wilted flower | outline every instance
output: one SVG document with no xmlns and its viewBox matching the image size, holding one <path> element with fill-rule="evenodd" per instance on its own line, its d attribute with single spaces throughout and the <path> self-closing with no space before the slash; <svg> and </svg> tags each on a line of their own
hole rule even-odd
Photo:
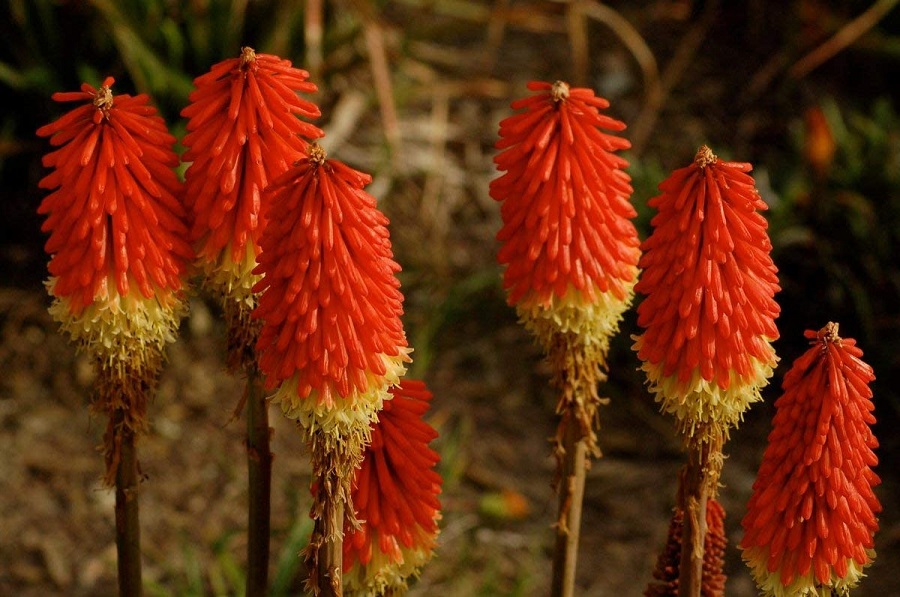
<svg viewBox="0 0 900 597">
<path fill-rule="evenodd" d="M 326 156 L 320 146 L 312 145 L 308 154 L 269 186 L 271 218 L 260 242 L 263 251 L 254 274 L 265 274 L 253 290 L 262 293 L 255 315 L 264 322 L 259 341 L 260 365 L 270 389 L 281 384 L 274 397 L 288 417 L 299 420 L 309 430 L 321 429 L 327 437 L 349 439 L 346 434 L 355 433 L 361 448 L 391 386 L 397 383 L 405 371 L 409 351 L 400 318 L 403 299 L 395 273 L 401 269 L 393 259 L 386 217 L 376 209 L 376 199 L 363 190 L 372 178 Z"/>
<path fill-rule="evenodd" d="M 766 231 L 768 225 L 758 210 L 766 209 L 749 174 L 750 164 L 720 161 L 708 147 L 702 146 L 690 166 L 677 170 L 659 186 L 662 193 L 648 202 L 659 211 L 652 221 L 653 231 L 641 246 L 644 253 L 639 264 L 644 273 L 635 290 L 647 296 L 638 307 L 638 324 L 645 330 L 634 342 L 653 392 L 665 411 L 675 414 L 681 431 L 691 438 L 698 431 L 720 436 L 736 425 L 751 402 L 760 400 L 760 388 L 768 383 L 777 359 L 770 343 L 779 337 L 774 321 L 781 310 L 773 298 L 778 289 L 777 270 L 770 256 L 771 244 Z"/>
<path fill-rule="evenodd" d="M 514 306 L 527 327 L 534 332 L 547 348 L 557 333 L 575 333 L 585 345 L 596 347 L 604 360 L 610 336 L 617 331 L 621 317 L 631 301 L 638 274 L 639 240 L 631 219 L 637 215 L 629 201 L 632 190 L 629 177 L 623 170 L 629 164 L 613 152 L 631 147 L 627 140 L 602 132 L 624 130 L 625 124 L 598 112 L 610 104 L 588 89 L 572 88 L 560 81 L 554 83 L 530 82 L 527 88 L 538 93 L 512 103 L 512 108 L 523 111 L 500 122 L 500 139 L 495 146 L 503 151 L 494 158 L 498 169 L 506 173 L 490 184 L 490 195 L 501 203 L 503 227 L 497 235 L 502 244 L 497 261 L 506 266 L 504 281 L 509 304 Z"/>
<path fill-rule="evenodd" d="M 367 447 L 361 467 L 356 473 L 352 491 L 352 501 L 361 524 L 357 529 L 347 522 L 344 529 L 343 560 L 345 590 L 350 594 L 381 595 L 392 589 L 405 588 L 407 579 L 414 574 L 431 558 L 439 530 L 441 478 L 434 468 L 440 457 L 427 444 L 437 437 L 437 432 L 422 419 L 432 397 L 423 382 L 403 380 L 392 392 L 392 399 L 385 402 L 377 423 L 372 426 L 372 443 Z"/>
<path fill-rule="evenodd" d="M 882 509 L 872 489 L 881 481 L 872 469 L 878 462 L 873 450 L 879 445 L 870 427 L 875 422 L 870 384 L 875 378 L 872 368 L 861 360 L 862 353 L 853 339 L 838 337 L 838 324 L 830 323 L 818 332 L 805 331 L 813 346 L 797 360 L 783 379 L 783 395 L 777 400 L 772 429 L 744 519 L 743 555 L 763 593 L 779 597 L 831 595 L 833 590 L 843 594 L 855 586 L 874 557 L 874 535 L 878 527 L 877 513 Z"/>
<path fill-rule="evenodd" d="M 308 80 L 308 72 L 292 66 L 290 61 L 244 47 L 239 57 L 222 61 L 194 81 L 195 89 L 189 96 L 190 104 L 181 113 L 189 119 L 183 144 L 187 149 L 182 159 L 191 163 L 185 174 L 185 200 L 193 221 L 191 236 L 209 285 L 226 297 L 243 302 L 251 309 L 256 305 L 251 290 L 260 277 L 252 274 L 259 248 L 259 238 L 265 222 L 264 188 L 303 155 L 308 139 L 322 137 L 322 131 L 298 117 L 315 118 L 321 114 L 316 106 L 298 96 L 298 92 L 313 93 L 318 89 Z"/>
<path fill-rule="evenodd" d="M 724 509 L 716 499 L 708 499 L 706 511 L 707 532 L 704 541 L 704 557 L 701 584 L 701 597 L 724 597 L 726 577 L 724 573 L 724 558 L 727 542 L 724 525 L 725 515 Z M 679 597 L 679 580 L 682 550 L 682 539 L 684 528 L 684 510 L 676 508 L 670 523 L 666 546 L 658 558 L 652 581 L 644 592 L 645 597 Z"/>
</svg>

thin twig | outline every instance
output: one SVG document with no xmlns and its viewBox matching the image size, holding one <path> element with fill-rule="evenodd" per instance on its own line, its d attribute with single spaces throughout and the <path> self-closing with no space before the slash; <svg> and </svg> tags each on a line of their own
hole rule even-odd
<svg viewBox="0 0 900 597">
<path fill-rule="evenodd" d="M 502 43 L 506 28 L 507 22 L 507 11 L 509 4 L 509 0 L 495 0 L 489 16 L 487 31 L 487 49 L 484 54 L 483 59 L 483 72 L 489 74 L 493 72 L 499 50 Z"/>
<path fill-rule="evenodd" d="M 382 124 L 391 153 L 391 160 L 394 170 L 399 170 L 399 161 L 401 149 L 401 138 L 398 118 L 394 102 L 394 96 L 382 26 L 370 3 L 365 0 L 354 0 L 353 3 L 362 21 L 365 41 L 369 56 L 369 60 L 381 116 Z"/>
<path fill-rule="evenodd" d="M 833 36 L 824 43 L 804 56 L 788 70 L 788 76 L 795 78 L 802 78 L 847 47 L 872 28 L 895 7 L 899 0 L 879 0 L 863 13 L 845 25 Z"/>
<path fill-rule="evenodd" d="M 322 48 L 323 32 L 323 0 L 307 0 L 304 17 L 304 35 L 306 50 L 306 63 L 309 70 L 311 80 L 318 84 L 321 79 L 324 56 Z"/>
<path fill-rule="evenodd" d="M 572 54 L 572 73 L 573 83 L 578 86 L 587 86 L 589 77 L 589 57 L 587 20 L 583 8 L 582 2 L 574 1 L 568 4 L 565 13 L 567 30 Z"/>
<path fill-rule="evenodd" d="M 693 60 L 715 18 L 718 11 L 718 0 L 709 0 L 705 5 L 701 18 L 683 37 L 671 59 L 667 64 L 659 82 L 658 89 L 648 89 L 645 103 L 631 128 L 632 153 L 636 156 L 640 156 L 654 129 L 661 110 L 668 96 L 680 80 L 684 72 Z"/>
<path fill-rule="evenodd" d="M 587 16 L 604 24 L 621 40 L 637 62 L 642 72 L 646 96 L 648 101 L 657 96 L 661 95 L 659 70 L 657 61 L 647 42 L 634 26 L 618 12 L 607 5 L 591 0 L 576 0 L 580 6 L 580 10 Z"/>
</svg>

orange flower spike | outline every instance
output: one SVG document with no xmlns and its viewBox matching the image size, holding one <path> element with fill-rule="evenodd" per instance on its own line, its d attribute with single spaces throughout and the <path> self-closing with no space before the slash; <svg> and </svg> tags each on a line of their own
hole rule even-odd
<svg viewBox="0 0 900 597">
<path fill-rule="evenodd" d="M 190 103 L 181 113 L 188 119 L 183 160 L 191 163 L 185 174 L 185 199 L 193 220 L 191 236 L 209 283 L 227 296 L 254 306 L 251 288 L 259 278 L 251 274 L 259 249 L 259 239 L 264 223 L 264 188 L 303 155 L 308 140 L 322 137 L 323 131 L 299 118 L 316 118 L 321 114 L 315 105 L 301 98 L 297 93 L 314 93 L 318 88 L 308 80 L 308 72 L 292 66 L 290 61 L 244 47 L 239 57 L 222 61 L 194 81 L 195 89 L 189 96 Z"/>
<path fill-rule="evenodd" d="M 556 332 L 573 332 L 582 336 L 586 344 L 599 346 L 603 354 L 633 296 L 633 287 L 638 277 L 639 239 L 631 220 L 637 214 L 629 201 L 632 191 L 626 160 L 613 153 L 631 146 L 627 140 L 607 134 L 604 130 L 621 131 L 626 125 L 598 112 L 610 104 L 587 89 L 571 88 L 565 83 L 532 82 L 527 87 L 536 94 L 513 103 L 513 109 L 524 111 L 501 121 L 495 163 L 504 174 L 490 184 L 490 195 L 501 203 L 503 226 L 497 237 L 502 244 L 497 260 L 506 267 L 503 278 L 510 305 L 514 305 L 527 326 L 547 345 Z"/>
<path fill-rule="evenodd" d="M 288 417 L 300 420 L 310 432 L 319 427 L 337 441 L 342 433 L 355 434 L 362 428 L 360 448 L 368 439 L 368 428 L 389 395 L 388 390 L 405 372 L 410 353 L 400 318 L 403 299 L 395 273 L 401 268 L 393 259 L 386 217 L 376 209 L 376 199 L 363 190 L 372 178 L 335 160 L 327 160 L 323 149 L 312 144 L 307 155 L 272 183 L 266 192 L 272 216 L 262 236 L 259 264 L 252 273 L 263 276 L 252 290 L 262 294 L 253 316 L 264 321 L 257 346 L 260 367 L 270 389 L 281 384 L 274 397 Z"/>
<path fill-rule="evenodd" d="M 772 429 L 742 525 L 745 533 L 740 547 L 758 585 L 765 594 L 780 597 L 800 595 L 821 596 L 846 593 L 855 586 L 875 557 L 874 540 L 881 506 L 872 489 L 881 482 L 872 469 L 878 462 L 874 449 L 879 445 L 870 427 L 875 422 L 870 384 L 875 378 L 872 368 L 861 360 L 862 353 L 853 339 L 839 337 L 837 323 L 830 323 L 818 332 L 805 331 L 813 346 L 797 360 L 783 379 L 783 394 L 776 402 Z"/>
<path fill-rule="evenodd" d="M 778 359 L 770 343 L 779 337 L 774 321 L 781 310 L 773 298 L 779 287 L 765 220 L 757 210 L 767 209 L 755 188 L 748 163 L 722 162 L 704 145 L 690 166 L 677 170 L 659 186 L 661 194 L 648 202 L 659 211 L 652 221 L 653 232 L 642 245 L 643 255 L 640 262 L 643 275 L 635 290 L 647 296 L 638 307 L 638 325 L 645 329 L 634 344 L 656 398 L 666 411 L 674 414 L 682 431 L 691 438 L 698 429 L 712 427 L 727 434 L 728 429 L 738 424 L 750 403 L 760 400 L 760 388 L 767 384 Z"/>
<path fill-rule="evenodd" d="M 175 141 L 146 95 L 112 95 L 113 77 L 106 78 L 99 89 L 83 83 L 80 92 L 56 93 L 54 101 L 84 103 L 36 132 L 57 148 L 43 158 L 44 166 L 55 169 L 40 181 L 40 188 L 52 190 L 40 204 L 39 213 L 48 215 L 41 230 L 51 233 L 45 247 L 50 256 L 48 289 L 55 300 L 49 311 L 71 337 L 100 359 L 104 366 L 120 370 L 124 363 L 130 371 L 143 371 L 145 363 L 156 363 L 165 343 L 174 339 L 182 312 L 182 277 L 193 254 L 187 241 L 186 215 L 180 199 L 182 188 L 173 169 L 180 163 L 172 148 Z"/>
<path fill-rule="evenodd" d="M 441 478 L 434 469 L 440 456 L 427 446 L 438 433 L 422 419 L 432 397 L 423 382 L 405 380 L 391 390 L 392 399 L 385 402 L 377 423 L 372 424 L 372 442 L 366 449 L 363 463 L 356 473 L 352 491 L 352 502 L 356 507 L 361 526 L 355 529 L 348 521 L 344 527 L 343 560 L 345 591 L 352 595 L 381 595 L 406 588 L 407 582 L 430 559 L 439 533 Z"/>
</svg>

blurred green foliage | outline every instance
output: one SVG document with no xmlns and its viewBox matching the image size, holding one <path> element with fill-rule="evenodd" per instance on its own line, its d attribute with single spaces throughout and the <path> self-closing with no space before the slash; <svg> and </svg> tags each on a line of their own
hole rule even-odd
<svg viewBox="0 0 900 597">
<path fill-rule="evenodd" d="M 824 98 L 791 127 L 793 151 L 786 152 L 771 170 L 772 185 L 779 193 L 771 211 L 771 235 L 783 290 L 778 299 L 784 310 L 780 323 L 783 332 L 798 335 L 804 329 L 819 329 L 828 321 L 840 322 L 842 335 L 856 338 L 879 377 L 876 387 L 891 401 L 896 412 L 900 412 L 896 388 L 900 349 L 900 274 L 896 251 L 900 244 L 900 119 L 889 97 L 880 97 L 859 108 L 842 108 L 833 97 Z"/>
</svg>

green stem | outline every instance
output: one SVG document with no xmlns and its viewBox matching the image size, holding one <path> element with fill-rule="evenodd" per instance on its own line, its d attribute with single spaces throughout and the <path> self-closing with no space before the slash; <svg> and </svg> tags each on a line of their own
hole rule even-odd
<svg viewBox="0 0 900 597">
<path fill-rule="evenodd" d="M 269 553 L 270 547 L 271 475 L 273 458 L 270 448 L 270 430 L 268 416 L 268 406 L 258 372 L 250 366 L 247 381 L 247 450 L 249 495 L 248 518 L 248 537 L 246 593 L 247 597 L 264 597 L 268 591 Z"/>
<path fill-rule="evenodd" d="M 142 583 L 139 514 L 139 478 L 134 431 L 124 424 L 124 410 L 116 409 L 114 416 L 114 425 L 120 441 L 119 452 L 120 456 L 115 479 L 115 516 L 119 594 L 123 597 L 140 597 L 142 593 Z"/>
</svg>

